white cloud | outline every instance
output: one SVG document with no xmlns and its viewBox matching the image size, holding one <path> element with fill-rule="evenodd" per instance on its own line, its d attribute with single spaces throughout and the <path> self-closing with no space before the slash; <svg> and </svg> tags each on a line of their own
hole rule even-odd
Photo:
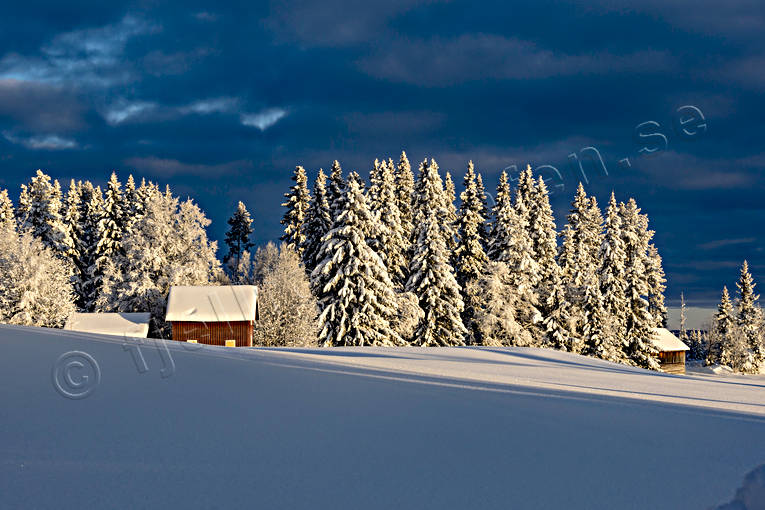
<svg viewBox="0 0 765 510">
<path fill-rule="evenodd" d="M 120 124 L 126 121 L 155 109 L 157 105 L 154 103 L 142 101 L 132 102 L 125 102 L 123 101 L 107 109 L 104 115 L 105 118 L 109 124 L 114 125 Z"/>
<path fill-rule="evenodd" d="M 179 108 L 179 111 L 184 114 L 193 113 L 201 114 L 220 113 L 225 113 L 234 110 L 238 107 L 239 101 L 237 98 L 227 97 L 220 97 L 196 101 L 186 106 Z"/>
<path fill-rule="evenodd" d="M 287 114 L 286 110 L 279 108 L 270 108 L 254 114 L 245 113 L 241 115 L 241 121 L 244 126 L 256 127 L 262 131 L 267 129 L 272 126 Z"/>
<path fill-rule="evenodd" d="M 55 134 L 35 135 L 28 137 L 22 137 L 14 135 L 9 132 L 3 132 L 3 136 L 12 143 L 22 145 L 30 149 L 37 150 L 57 150 L 72 149 L 78 146 L 77 142 L 73 139 L 61 137 Z"/>
<path fill-rule="evenodd" d="M 132 70 L 122 59 L 126 44 L 131 38 L 160 30 L 157 26 L 134 16 L 127 15 L 118 23 L 95 28 L 84 29 L 63 33 L 56 36 L 48 43 L 40 48 L 40 54 L 36 56 L 26 56 L 13 53 L 4 55 L 0 61 L 0 78 L 45 83 L 73 83 L 101 87 L 129 81 L 133 74 Z"/>
</svg>

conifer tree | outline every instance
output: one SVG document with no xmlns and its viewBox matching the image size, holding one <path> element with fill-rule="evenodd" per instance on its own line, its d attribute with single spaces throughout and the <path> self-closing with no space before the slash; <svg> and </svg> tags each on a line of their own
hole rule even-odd
<svg viewBox="0 0 765 510">
<path fill-rule="evenodd" d="M 62 192 L 57 179 L 52 184 L 49 176 L 38 169 L 36 174 L 27 185 L 23 184 L 17 212 L 20 231 L 28 230 L 45 245 L 61 256 L 68 256 L 72 250 L 71 241 L 67 236 L 63 218 Z"/>
<path fill-rule="evenodd" d="M 604 235 L 598 258 L 601 262 L 599 268 L 600 293 L 603 300 L 604 318 L 597 322 L 593 322 L 593 327 L 597 329 L 603 324 L 608 323 L 611 327 L 610 334 L 607 339 L 604 332 L 599 332 L 603 342 L 607 344 L 615 344 L 619 345 L 618 353 L 626 353 L 627 349 L 626 338 L 626 326 L 628 305 L 627 300 L 627 287 L 625 277 L 625 265 L 626 257 L 625 246 L 622 233 L 622 220 L 619 214 L 619 209 L 612 191 L 606 213 Z"/>
<path fill-rule="evenodd" d="M 408 247 L 397 204 L 395 175 L 393 166 L 385 161 L 377 165 L 377 173 L 368 194 L 370 210 L 375 219 L 377 227 L 373 245 L 374 249 L 382 258 L 391 279 L 397 289 L 401 289 L 405 281 L 407 259 L 406 252 Z"/>
<path fill-rule="evenodd" d="M 558 258 L 565 295 L 569 305 L 572 333 L 581 337 L 584 342 L 588 343 L 588 334 L 585 334 L 585 329 L 590 333 L 595 332 L 594 316 L 604 317 L 599 308 L 604 304 L 600 291 L 597 271 L 600 263 L 598 253 L 603 242 L 602 222 L 603 218 L 594 196 L 589 198 L 580 182 L 573 202 L 571 211 L 567 217 L 568 221 L 560 235 L 563 239 Z M 600 342 L 589 339 L 590 350 L 602 351 L 594 346 Z"/>
<path fill-rule="evenodd" d="M 487 194 L 483 182 L 482 175 L 477 172 L 476 179 L 476 186 L 481 205 L 480 213 L 484 220 L 483 224 L 481 226 L 481 236 L 485 252 L 488 248 L 488 245 L 490 233 L 490 210 L 488 206 Z"/>
<path fill-rule="evenodd" d="M 307 213 L 311 199 L 307 184 L 307 177 L 303 166 L 296 166 L 292 179 L 295 183 L 284 196 L 286 200 L 281 206 L 288 208 L 280 222 L 284 227 L 284 233 L 280 239 L 285 242 L 289 248 L 295 250 L 298 254 L 302 256 L 302 250 L 306 239 L 304 231 L 307 218 Z"/>
<path fill-rule="evenodd" d="M 469 331 L 468 343 L 480 344 L 480 330 L 475 320 L 476 309 L 480 307 L 485 296 L 480 292 L 470 292 L 474 290 L 481 290 L 475 283 L 481 278 L 486 271 L 489 260 L 484 251 L 485 242 L 483 238 L 485 219 L 481 214 L 483 206 L 477 185 L 473 162 L 470 161 L 463 181 L 464 189 L 460 196 L 461 204 L 458 219 L 458 243 L 455 253 L 457 280 L 463 290 L 464 310 L 462 316 L 463 323 Z"/>
<path fill-rule="evenodd" d="M 454 183 L 449 171 L 445 172 L 444 189 L 444 195 L 446 216 L 444 221 L 446 229 L 445 237 L 448 251 L 453 255 L 457 246 L 457 210 L 455 205 L 456 197 L 456 192 Z"/>
<path fill-rule="evenodd" d="M 69 190 L 75 193 L 68 202 L 77 204 L 77 211 L 70 214 L 73 220 L 76 216 L 76 222 L 72 226 L 77 244 L 75 248 L 76 253 L 74 278 L 75 302 L 80 311 L 89 312 L 94 311 L 99 289 L 95 276 L 99 254 L 98 250 L 99 234 L 99 223 L 103 202 L 103 198 L 100 188 L 94 188 L 90 181 L 77 184 L 76 190 Z"/>
<path fill-rule="evenodd" d="M 406 290 L 416 295 L 424 315 L 414 335 L 413 344 L 424 346 L 438 346 L 463 345 L 467 331 L 461 321 L 461 314 L 464 308 L 460 287 L 456 280 L 454 269 L 450 262 L 450 255 L 447 249 L 446 235 L 451 231 L 445 224 L 448 217 L 448 213 L 443 186 L 435 160 L 421 165 L 416 191 L 417 217 L 415 229 L 416 240 L 409 269 L 409 278 L 406 285 Z"/>
<path fill-rule="evenodd" d="M 666 289 L 666 280 L 665 273 L 663 269 L 662 260 L 655 245 L 649 243 L 645 261 L 648 290 L 648 310 L 653 319 L 654 327 L 659 327 L 666 328 L 668 317 L 664 293 Z"/>
<path fill-rule="evenodd" d="M 319 343 L 326 346 L 398 345 L 404 342 L 391 326 L 397 312 L 397 302 L 392 283 L 382 260 L 368 245 L 365 234 L 374 218 L 369 210 L 359 180 L 352 175 L 348 180 L 345 192 L 336 203 L 337 215 L 329 232 L 325 234 L 319 254 L 320 261 L 311 274 L 311 284 L 319 302 Z"/>
<path fill-rule="evenodd" d="M 123 196 L 123 202 L 122 207 L 124 218 L 122 223 L 125 233 L 129 232 L 132 228 L 133 223 L 136 221 L 142 212 L 142 209 L 137 188 L 136 187 L 134 178 L 132 174 L 130 174 L 127 180 Z"/>
<path fill-rule="evenodd" d="M 765 363 L 765 350 L 762 345 L 763 337 L 762 333 L 763 323 L 762 311 L 757 303 L 759 296 L 754 291 L 756 285 L 749 270 L 748 262 L 744 260 L 737 285 L 738 292 L 737 313 L 737 322 L 748 349 L 748 360 L 742 364 L 745 371 L 751 373 L 759 373 L 760 369 Z"/>
<path fill-rule="evenodd" d="M 111 259 L 115 254 L 121 251 L 121 239 L 124 234 L 124 221 L 125 217 L 123 209 L 124 201 L 121 189 L 121 184 L 117 178 L 116 173 L 112 172 L 106 190 L 103 196 L 103 201 L 98 222 L 98 241 L 97 248 L 99 260 L 96 262 L 100 273 L 107 259 Z"/>
<path fill-rule="evenodd" d="M 15 230 L 16 226 L 15 214 L 12 202 L 6 189 L 2 189 L 0 192 L 0 229 L 10 229 Z"/>
<path fill-rule="evenodd" d="M 396 195 L 403 235 L 410 249 L 413 240 L 414 222 L 414 175 L 411 169 L 410 163 L 405 152 L 402 151 L 398 165 L 396 175 Z"/>
<path fill-rule="evenodd" d="M 679 335 L 680 340 L 689 345 L 689 341 L 687 331 L 687 314 L 686 303 L 684 297 L 684 293 L 681 292 L 680 321 L 680 337 Z"/>
<path fill-rule="evenodd" d="M 656 349 L 652 342 L 652 329 L 655 325 L 655 318 L 650 314 L 648 301 L 644 297 L 651 293 L 647 276 L 646 257 L 648 242 L 654 233 L 647 229 L 647 217 L 641 214 L 634 200 L 630 199 L 626 204 L 620 204 L 619 212 L 622 222 L 622 236 L 625 248 L 625 295 L 627 300 L 626 329 L 627 354 L 631 361 L 642 368 L 658 369 L 659 365 L 655 357 Z"/>
<path fill-rule="evenodd" d="M 308 272 L 312 272 L 318 262 L 317 258 L 319 250 L 321 246 L 323 236 L 330 230 L 332 223 L 332 219 L 331 210 L 326 187 L 327 181 L 327 177 L 321 168 L 314 183 L 313 192 L 305 226 L 305 241 L 303 247 L 303 261 Z"/>
<path fill-rule="evenodd" d="M 731 367 L 734 363 L 734 341 L 733 337 L 736 323 L 733 306 L 727 287 L 723 288 L 721 300 L 718 306 L 718 310 L 714 318 L 714 334 L 711 339 L 707 356 L 706 362 L 707 366 L 717 364 Z"/>
<path fill-rule="evenodd" d="M 539 280 L 539 265 L 532 257 L 532 241 L 529 235 L 528 226 L 524 219 L 528 217 L 525 204 L 519 199 L 513 204 L 506 172 L 503 171 L 500 176 L 494 207 L 488 255 L 491 261 L 503 262 L 507 264 L 512 282 L 511 287 L 517 295 L 514 300 L 516 304 L 516 318 L 521 325 L 538 335 L 540 330 L 536 326 L 542 319 L 538 309 L 538 298 L 535 290 Z M 542 341 L 535 337 L 535 341 Z"/>
<path fill-rule="evenodd" d="M 225 259 L 225 263 L 231 268 L 235 279 L 238 280 L 243 270 L 241 262 L 243 253 L 250 250 L 254 245 L 251 240 L 251 236 L 253 232 L 251 216 L 244 203 L 239 201 L 235 212 L 227 221 L 229 228 L 225 235 L 225 242 L 228 247 L 228 252 Z"/>
<path fill-rule="evenodd" d="M 338 213 L 339 207 L 342 205 L 341 200 L 345 190 L 345 182 L 342 169 L 338 161 L 334 160 L 330 171 L 328 191 L 328 200 L 331 212 L 333 222 Z"/>
</svg>

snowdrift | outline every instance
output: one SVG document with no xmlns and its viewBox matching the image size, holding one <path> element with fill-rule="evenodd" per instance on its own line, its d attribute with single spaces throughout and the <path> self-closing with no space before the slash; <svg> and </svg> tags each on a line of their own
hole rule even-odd
<svg viewBox="0 0 765 510">
<path fill-rule="evenodd" d="M 284 349 L 238 349 L 121 338 L 55 330 L 0 326 L 0 508 L 387 508 L 708 509 L 731 500 L 746 474 L 765 462 L 765 378 L 708 374 L 681 376 L 654 373 L 555 351 L 516 348 Z"/>
</svg>

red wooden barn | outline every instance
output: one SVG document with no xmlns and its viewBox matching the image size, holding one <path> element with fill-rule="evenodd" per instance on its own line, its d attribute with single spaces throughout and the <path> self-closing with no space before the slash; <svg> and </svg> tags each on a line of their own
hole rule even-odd
<svg viewBox="0 0 765 510">
<path fill-rule="evenodd" d="M 185 341 L 193 340 L 203 344 L 223 346 L 233 340 L 236 347 L 252 346 L 254 322 L 257 317 L 257 299 L 258 295 L 256 286 L 175 286 L 170 289 L 165 320 L 172 325 L 172 340 Z"/>
</svg>

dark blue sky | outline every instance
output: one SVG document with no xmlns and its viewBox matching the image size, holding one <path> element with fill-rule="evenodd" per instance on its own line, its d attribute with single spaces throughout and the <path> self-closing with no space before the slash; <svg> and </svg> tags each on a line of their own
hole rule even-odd
<svg viewBox="0 0 765 510">
<path fill-rule="evenodd" d="M 761 0 L 710 1 L 606 0 L 587 3 L 537 0 L 530 2 L 326 2 L 279 2 L 211 7 L 193 2 L 118 4 L 114 2 L 16 2 L 3 6 L 0 18 L 0 183 L 17 199 L 19 186 L 39 167 L 65 182 L 74 176 L 103 183 L 111 170 L 170 184 L 177 194 L 196 198 L 212 220 L 211 235 L 220 240 L 237 199 L 244 201 L 255 215 L 257 242 L 278 238 L 281 198 L 295 164 L 303 164 L 312 175 L 337 157 L 346 169 L 366 173 L 375 157 L 395 157 L 405 148 L 414 164 L 428 155 L 460 178 L 471 158 L 492 188 L 501 169 L 511 165 L 552 165 L 562 174 L 565 187 L 553 198 L 560 227 L 576 184 L 569 155 L 591 145 L 599 150 L 610 175 L 588 171 L 588 188 L 603 203 L 612 189 L 622 201 L 633 195 L 651 220 L 670 281 L 667 297 L 674 302 L 684 290 L 689 301 L 706 304 L 716 301 L 722 284 L 733 285 L 741 261 L 747 257 L 758 280 L 765 276 L 765 254 L 762 233 L 765 220 L 765 158 L 761 124 L 765 118 L 765 12 Z M 687 140 L 671 129 L 678 107 L 694 105 L 706 118 L 706 132 Z M 648 121 L 658 122 L 642 130 L 665 135 L 666 147 L 649 157 L 637 152 L 659 138 L 635 139 L 635 126 Z M 617 163 L 629 157 L 629 167 Z"/>
</svg>

